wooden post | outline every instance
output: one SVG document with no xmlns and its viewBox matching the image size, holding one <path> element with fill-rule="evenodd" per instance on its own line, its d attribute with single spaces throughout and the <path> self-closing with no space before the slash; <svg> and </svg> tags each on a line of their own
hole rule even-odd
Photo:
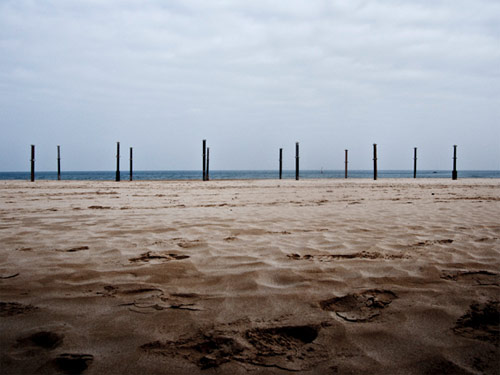
<svg viewBox="0 0 500 375">
<path fill-rule="evenodd" d="M 452 180 L 457 180 L 458 175 L 457 174 L 457 168 L 456 164 L 457 158 L 457 145 L 452 146 L 454 147 L 453 165 L 452 178 Z"/>
<path fill-rule="evenodd" d="M 35 145 L 31 145 L 31 182 L 34 182 L 35 180 Z"/>
<path fill-rule="evenodd" d="M 120 142 L 117 142 L 117 152 L 116 159 L 117 157 L 116 175 L 116 179 L 115 179 L 117 182 L 120 181 Z"/>
<path fill-rule="evenodd" d="M 299 142 L 296 142 L 296 180 L 299 180 Z"/>
<path fill-rule="evenodd" d="M 202 165 L 203 175 L 203 181 L 206 181 L 206 140 L 203 140 L 202 143 L 202 150 L 203 154 L 202 161 L 203 167 Z"/>
<path fill-rule="evenodd" d="M 133 181 L 133 149 L 134 148 L 130 147 L 130 181 Z"/>
<path fill-rule="evenodd" d="M 345 153 L 345 179 L 349 178 L 348 177 L 348 151 L 346 148 Z"/>
<path fill-rule="evenodd" d="M 417 149 L 415 146 L 414 151 L 414 170 L 413 177 L 416 178 L 417 174 Z"/>
<path fill-rule="evenodd" d="M 283 150 L 284 149 L 280 148 L 279 153 L 279 179 L 282 179 L 282 162 L 283 154 Z"/>
<path fill-rule="evenodd" d="M 61 180 L 61 166 L 60 149 L 60 145 L 58 145 L 57 148 L 57 180 Z"/>
<path fill-rule="evenodd" d="M 209 177 L 209 158 L 210 160 L 209 152 L 210 148 L 207 147 L 207 151 L 206 168 L 206 179 L 208 182 L 210 178 Z"/>
<path fill-rule="evenodd" d="M 373 159 L 374 163 L 374 180 L 377 180 L 377 145 L 375 144 L 373 144 L 373 149 L 374 155 Z"/>
</svg>

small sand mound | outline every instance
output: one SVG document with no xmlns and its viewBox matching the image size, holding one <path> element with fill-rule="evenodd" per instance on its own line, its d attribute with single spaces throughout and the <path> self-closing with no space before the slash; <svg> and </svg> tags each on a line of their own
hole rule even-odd
<svg viewBox="0 0 500 375">
<path fill-rule="evenodd" d="M 66 374 L 79 374 L 85 371 L 88 367 L 93 361 L 94 357 L 89 354 L 83 354 L 63 353 L 54 359 L 53 363 L 58 370 Z"/>
<path fill-rule="evenodd" d="M 64 336 L 54 332 L 46 331 L 41 331 L 26 337 L 18 339 L 17 347 L 29 347 L 33 346 L 38 347 L 49 350 L 55 349 L 62 344 Z"/>
</svg>

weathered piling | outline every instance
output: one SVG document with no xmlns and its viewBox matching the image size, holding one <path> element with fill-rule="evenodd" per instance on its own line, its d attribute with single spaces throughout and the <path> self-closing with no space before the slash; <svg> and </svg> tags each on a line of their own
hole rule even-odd
<svg viewBox="0 0 500 375">
<path fill-rule="evenodd" d="M 206 140 L 203 140 L 202 143 L 202 154 L 203 152 L 202 160 L 202 164 L 203 178 L 202 176 L 203 181 L 206 181 Z"/>
<path fill-rule="evenodd" d="M 452 146 L 454 147 L 453 165 L 452 178 L 452 180 L 457 180 L 458 176 L 457 171 L 457 145 Z"/>
<path fill-rule="evenodd" d="M 417 174 L 417 149 L 415 146 L 414 151 L 414 167 L 413 178 L 416 178 Z"/>
<path fill-rule="evenodd" d="M 348 177 L 348 151 L 346 148 L 345 153 L 345 179 L 349 178 Z"/>
<path fill-rule="evenodd" d="M 373 151 L 374 155 L 373 157 L 374 165 L 374 180 L 377 180 L 377 145 L 375 144 L 373 144 Z"/>
<path fill-rule="evenodd" d="M 208 182 L 210 178 L 209 175 L 209 169 L 210 153 L 210 148 L 207 147 L 207 152 L 206 169 L 206 179 Z"/>
<path fill-rule="evenodd" d="M 279 150 L 279 179 L 282 179 L 282 168 L 283 154 L 283 150 L 281 147 Z"/>
<path fill-rule="evenodd" d="M 35 145 L 31 145 L 31 160 L 30 158 L 31 164 L 31 182 L 34 182 L 35 180 Z"/>
<path fill-rule="evenodd" d="M 295 179 L 298 180 L 299 180 L 299 142 L 296 142 L 296 175 Z"/>
<path fill-rule="evenodd" d="M 120 142 L 117 142 L 117 153 L 116 157 L 117 161 L 116 168 L 116 176 L 115 181 L 120 181 Z"/>
<path fill-rule="evenodd" d="M 61 166 L 60 149 L 60 145 L 57 145 L 57 180 L 61 180 Z"/>
<path fill-rule="evenodd" d="M 132 181 L 133 181 L 133 149 L 134 148 L 130 147 L 130 176 L 129 180 Z"/>
</svg>

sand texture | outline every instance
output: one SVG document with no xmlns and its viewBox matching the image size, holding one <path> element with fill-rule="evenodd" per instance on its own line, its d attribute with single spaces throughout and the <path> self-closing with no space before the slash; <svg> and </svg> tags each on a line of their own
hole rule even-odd
<svg viewBox="0 0 500 375">
<path fill-rule="evenodd" d="M 0 374 L 82 373 L 87 374 L 281 374 L 500 374 L 499 322 L 500 278 L 500 180 L 381 180 L 338 180 L 184 181 L 160 182 L 0 181 Z"/>
</svg>

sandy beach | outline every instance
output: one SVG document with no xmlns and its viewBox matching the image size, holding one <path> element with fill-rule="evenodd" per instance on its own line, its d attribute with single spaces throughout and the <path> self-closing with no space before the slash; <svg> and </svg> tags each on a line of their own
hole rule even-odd
<svg viewBox="0 0 500 375">
<path fill-rule="evenodd" d="M 500 374 L 499 322 L 500 278 L 500 180 L 389 179 L 385 180 L 308 180 L 112 182 L 83 181 L 0 181 L 0 374 L 82 373 L 87 374 L 286 374 L 292 372 L 312 374 Z"/>
</svg>

